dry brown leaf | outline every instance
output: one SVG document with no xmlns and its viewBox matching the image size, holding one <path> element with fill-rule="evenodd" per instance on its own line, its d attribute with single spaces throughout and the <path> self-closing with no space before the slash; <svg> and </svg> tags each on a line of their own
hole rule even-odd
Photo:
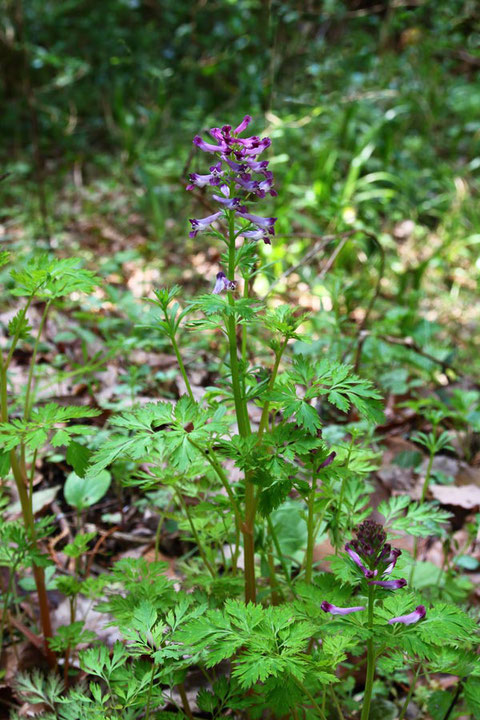
<svg viewBox="0 0 480 720">
<path fill-rule="evenodd" d="M 459 487 L 439 485 L 431 485 L 429 489 L 434 499 L 438 501 L 443 505 L 449 505 L 461 507 L 465 509 L 472 509 L 480 506 L 480 488 L 476 485 L 470 484 Z"/>
</svg>

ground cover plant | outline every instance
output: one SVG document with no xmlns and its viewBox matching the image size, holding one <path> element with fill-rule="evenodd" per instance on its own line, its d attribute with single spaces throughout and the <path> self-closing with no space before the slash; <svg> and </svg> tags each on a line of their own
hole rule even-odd
<svg viewBox="0 0 480 720">
<path fill-rule="evenodd" d="M 430 16 L 431 5 L 371 7 L 364 3 L 289 4 L 221 3 L 214 8 L 178 3 L 162 17 L 162 58 L 155 57 L 157 20 L 153 6 L 110 1 L 105 43 L 96 10 L 76 18 L 79 2 L 64 8 L 6 7 L 13 52 L 27 59 L 20 78 L 29 110 L 13 104 L 3 120 L 15 139 L 15 155 L 1 184 L 4 194 L 0 387 L 0 594 L 0 699 L 3 716 L 75 719 L 171 718 L 463 718 L 480 716 L 480 668 L 478 658 L 479 507 L 478 436 L 480 398 L 474 336 L 478 283 L 475 157 L 479 134 L 470 99 L 476 97 L 475 8 L 464 2 L 448 2 Z M 73 57 L 84 28 L 96 39 L 82 59 Z M 60 119 L 68 114 L 73 130 L 60 140 Z M 3 91 L 20 98 L 14 71 Z M 32 193 L 20 199 L 19 176 Z M 51 90 L 56 86 L 67 88 L 60 99 Z"/>
</svg>

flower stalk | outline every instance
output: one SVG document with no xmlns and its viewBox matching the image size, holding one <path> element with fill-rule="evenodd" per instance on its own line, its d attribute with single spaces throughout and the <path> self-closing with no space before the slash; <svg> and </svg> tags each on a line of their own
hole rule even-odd
<svg viewBox="0 0 480 720">
<path fill-rule="evenodd" d="M 369 586 L 368 591 L 368 619 L 367 624 L 369 631 L 369 638 L 367 641 L 367 668 L 365 688 L 361 720 L 368 720 L 370 713 L 371 698 L 375 674 L 375 652 L 373 636 L 374 604 L 374 586 Z"/>
</svg>

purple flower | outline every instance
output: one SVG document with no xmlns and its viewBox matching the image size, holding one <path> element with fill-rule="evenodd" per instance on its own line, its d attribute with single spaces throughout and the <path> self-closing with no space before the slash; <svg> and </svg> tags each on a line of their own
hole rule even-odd
<svg viewBox="0 0 480 720">
<path fill-rule="evenodd" d="M 239 149 L 233 151 L 237 159 L 242 159 L 248 156 L 256 156 L 271 145 L 271 139 L 266 137 L 262 139 L 255 137 L 251 138 L 245 139 L 236 138 L 235 141 L 240 143 L 244 146 Z"/>
<path fill-rule="evenodd" d="M 229 147 L 234 140 L 231 134 L 231 125 L 225 125 L 221 128 L 212 128 L 208 131 L 212 137 L 219 142 L 221 146 Z"/>
<path fill-rule="evenodd" d="M 201 219 L 191 219 L 188 221 L 192 224 L 192 229 L 188 236 L 193 239 L 198 233 L 203 231 L 207 229 L 212 223 L 222 215 L 222 211 L 220 211 L 211 215 Z"/>
<path fill-rule="evenodd" d="M 236 289 L 237 283 L 233 281 L 228 280 L 224 272 L 219 272 L 216 276 L 216 282 L 214 288 L 212 292 L 214 294 L 219 294 L 226 290 L 231 290 L 231 291 Z"/>
<path fill-rule="evenodd" d="M 274 225 L 277 219 L 274 217 L 266 218 L 247 213 L 239 213 L 240 217 L 241 217 L 249 221 L 261 229 L 266 230 L 269 234 L 274 235 Z"/>
<path fill-rule="evenodd" d="M 369 520 L 365 520 L 355 530 L 356 537 L 344 547 L 350 556 L 361 570 L 366 578 L 380 577 L 391 572 L 395 566 L 398 556 L 402 553 L 398 549 L 392 548 L 390 544 L 386 542 L 386 534 L 381 524 Z"/>
<path fill-rule="evenodd" d="M 208 185 L 216 186 L 220 184 L 221 178 L 225 173 L 221 169 L 221 161 L 215 165 L 211 166 L 209 174 L 201 174 L 193 173 L 188 176 L 191 184 L 187 186 L 186 190 L 191 190 L 195 186 L 202 188 Z"/>
<path fill-rule="evenodd" d="M 246 165 L 238 163 L 234 161 L 227 157 L 226 157 L 221 158 L 225 161 L 234 172 L 243 172 L 247 169 Z"/>
<path fill-rule="evenodd" d="M 196 145 L 203 151 L 212 153 L 221 152 L 221 153 L 229 151 L 228 145 L 224 142 L 219 146 L 208 143 L 204 141 L 199 135 L 194 137 L 193 142 Z"/>
<path fill-rule="evenodd" d="M 252 120 L 252 117 L 248 115 L 245 115 L 241 123 L 237 126 L 233 132 L 234 135 L 237 135 L 241 133 L 245 130 Z"/>
<path fill-rule="evenodd" d="M 369 581 L 368 585 L 377 585 L 385 589 L 389 589 L 394 590 L 399 589 L 407 585 L 406 579 L 403 578 L 395 580 L 383 581 L 379 580 Z"/>
<path fill-rule="evenodd" d="M 383 574 L 390 575 L 395 566 L 398 558 L 401 554 L 401 550 L 394 547 L 391 551 L 389 556 L 386 561 L 388 565 L 383 572 Z"/>
<path fill-rule="evenodd" d="M 277 191 L 272 187 L 273 181 L 273 176 L 272 178 L 268 178 L 258 183 L 257 194 L 260 197 L 264 197 L 267 192 L 274 197 L 278 195 Z"/>
<path fill-rule="evenodd" d="M 229 209 L 234 209 L 239 208 L 245 209 L 240 205 L 241 201 L 240 198 L 234 198 L 222 197 L 213 193 L 212 197 L 214 200 L 222 204 Z"/>
<path fill-rule="evenodd" d="M 353 561 L 361 570 L 366 578 L 373 578 L 376 574 L 373 570 L 368 569 L 364 566 L 360 557 L 358 553 L 352 548 L 351 544 L 347 543 L 345 546 L 345 550 L 350 557 Z"/>
<path fill-rule="evenodd" d="M 247 174 L 241 174 L 235 181 L 238 186 L 243 188 L 248 192 L 256 192 L 259 186 L 259 182 L 252 179 L 251 175 Z"/>
<path fill-rule="evenodd" d="M 416 607 L 414 611 L 409 614 L 389 619 L 388 622 L 389 624 L 398 623 L 402 623 L 406 625 L 414 624 L 425 617 L 426 613 L 426 609 L 424 605 L 420 605 Z"/>
<path fill-rule="evenodd" d="M 245 231 L 241 233 L 243 237 L 254 241 L 261 240 L 267 245 L 271 245 L 271 241 L 269 237 L 264 233 L 266 232 L 260 229 L 256 229 L 258 230 Z"/>
<path fill-rule="evenodd" d="M 318 467 L 320 468 L 318 469 L 324 468 L 331 464 L 336 456 L 336 452 L 332 451 Z"/>
<path fill-rule="evenodd" d="M 268 161 L 257 161 L 249 159 L 245 159 L 244 166 L 255 172 L 264 173 L 264 175 L 268 166 Z"/>
<path fill-rule="evenodd" d="M 236 232 L 249 240 L 262 240 L 267 244 L 271 244 L 269 236 L 275 235 L 274 226 L 277 218 L 267 218 L 247 213 L 247 208 L 242 204 L 243 198 L 252 194 L 263 199 L 267 193 L 273 196 L 278 195 L 273 187 L 274 180 L 272 172 L 268 171 L 268 161 L 258 161 L 255 157 L 271 144 L 271 139 L 254 136 L 243 138 L 239 137 L 251 122 L 251 117 L 247 114 L 233 131 L 231 124 L 212 128 L 208 131 L 214 142 L 207 142 L 198 135 L 193 139 L 194 144 L 205 152 L 215 153 L 220 157 L 220 161 L 210 167 L 210 173 L 203 174 L 193 173 L 189 176 L 190 183 L 186 188 L 214 186 L 220 189 L 211 198 L 221 206 L 220 212 L 203 219 L 190 220 L 192 226 L 190 237 L 195 237 L 197 233 L 209 227 L 223 212 L 230 218 L 235 214 L 253 225 L 244 232 Z M 253 173 L 258 173 L 260 177 L 256 180 Z"/>
<path fill-rule="evenodd" d="M 321 609 L 325 612 L 329 613 L 333 615 L 347 615 L 353 612 L 361 611 L 365 610 L 365 606 L 356 606 L 344 608 L 339 607 L 332 604 L 324 600 L 321 604 Z"/>
</svg>

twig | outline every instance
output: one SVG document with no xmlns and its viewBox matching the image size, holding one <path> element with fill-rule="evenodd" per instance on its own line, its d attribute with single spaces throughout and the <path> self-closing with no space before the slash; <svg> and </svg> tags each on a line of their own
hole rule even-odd
<svg viewBox="0 0 480 720">
<path fill-rule="evenodd" d="M 455 694 L 449 707 L 443 719 L 444 720 L 448 720 L 459 698 L 463 688 L 463 684 L 467 677 L 467 675 L 459 680 Z"/>
<path fill-rule="evenodd" d="M 319 238 L 314 245 L 297 263 L 291 266 L 280 275 L 270 286 L 266 294 L 261 299 L 263 302 L 277 285 L 291 274 L 304 265 L 312 258 L 328 246 L 334 240 L 341 238 L 341 241 L 320 273 L 320 277 L 323 277 L 330 268 L 338 254 L 344 245 L 347 239 L 359 230 L 352 230 L 342 234 L 321 236 L 302 233 L 286 235 L 280 235 L 277 237 L 298 237 Z"/>
<path fill-rule="evenodd" d="M 95 556 L 100 548 L 107 538 L 115 533 L 120 527 L 117 525 L 104 532 L 100 538 L 99 538 L 94 547 L 88 554 L 88 559 L 85 571 L 85 578 L 87 578 L 90 574 L 92 566 Z"/>
</svg>

